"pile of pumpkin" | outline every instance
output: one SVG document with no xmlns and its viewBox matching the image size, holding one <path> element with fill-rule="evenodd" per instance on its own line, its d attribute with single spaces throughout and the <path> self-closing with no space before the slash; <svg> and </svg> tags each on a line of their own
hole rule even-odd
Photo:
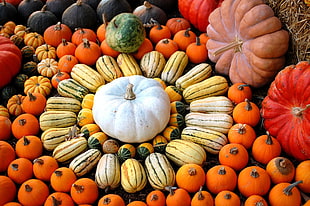
<svg viewBox="0 0 310 206">
<path fill-rule="evenodd" d="M 228 11 L 235 2 L 227 0 L 210 16 L 210 26 L 196 24 L 182 11 L 185 18 L 153 19 L 143 22 L 130 13 L 122 13 L 102 23 L 96 30 L 84 27 L 74 30 L 64 23 L 56 23 L 43 30 L 30 31 L 24 25 L 6 21 L 1 28 L 1 56 L 10 55 L 10 62 L 3 62 L 10 72 L 1 74 L 2 99 L 0 109 L 0 173 L 0 201 L 2 205 L 149 205 L 185 206 L 206 205 L 260 205 L 285 205 L 296 206 L 309 204 L 306 194 L 310 192 L 308 132 L 309 117 L 309 62 L 301 62 L 294 66 L 289 66 L 277 73 L 284 65 L 288 34 L 279 27 L 279 21 L 273 17 L 269 7 L 258 0 L 254 4 L 242 3 L 254 8 L 252 15 L 264 9 L 270 17 L 266 23 L 273 25 L 273 29 L 259 24 L 260 35 L 247 30 L 249 25 L 240 24 L 243 39 L 237 37 L 233 27 L 227 25 L 226 18 L 217 16 Z M 123 42 L 115 40 L 116 32 L 112 26 L 131 20 L 137 25 L 137 30 L 128 33 Z M 260 106 L 252 101 L 253 89 L 265 86 L 271 82 L 268 93 Z M 149 187 L 143 199 L 127 200 L 115 191 L 122 191 L 133 195 Z M 237 20 L 248 13 L 235 7 Z M 199 36 L 189 28 L 193 25 L 203 32 Z M 267 134 L 257 134 L 261 122 Z M 248 56 L 258 59 L 252 62 L 246 62 Z M 238 51 L 243 49 L 244 53 L 238 57 Z M 268 52 L 261 53 L 268 44 Z M 262 21 L 264 16 L 251 22 Z M 217 20 L 224 21 L 220 25 Z M 223 36 L 218 39 L 219 32 Z"/>
</svg>

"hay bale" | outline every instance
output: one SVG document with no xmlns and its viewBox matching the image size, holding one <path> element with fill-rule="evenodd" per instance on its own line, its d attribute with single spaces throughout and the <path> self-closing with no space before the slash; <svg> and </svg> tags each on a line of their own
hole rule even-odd
<svg viewBox="0 0 310 206">
<path fill-rule="evenodd" d="M 303 0 L 265 0 L 268 5 L 274 10 L 276 16 L 280 19 L 283 24 L 284 28 L 289 32 L 290 36 L 290 42 L 289 49 L 287 55 L 287 65 L 294 64 L 300 61 L 310 61 L 310 7 L 306 5 Z"/>
</svg>

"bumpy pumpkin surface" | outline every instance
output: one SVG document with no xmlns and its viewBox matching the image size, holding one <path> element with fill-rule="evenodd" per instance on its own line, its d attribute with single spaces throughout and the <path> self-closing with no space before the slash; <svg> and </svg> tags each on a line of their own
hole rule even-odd
<svg viewBox="0 0 310 206">
<path fill-rule="evenodd" d="M 93 113 L 94 120 L 106 134 L 121 141 L 131 143 L 137 143 L 147 141 L 153 138 L 165 128 L 170 118 L 170 101 L 168 96 L 158 81 L 138 75 L 126 77 L 121 77 L 99 88 L 96 93 L 94 98 Z M 132 90 L 133 93 L 129 93 L 125 90 Z"/>
<path fill-rule="evenodd" d="M 228 75 L 233 83 L 239 82 L 243 82 L 255 87 L 261 87 L 271 82 L 279 70 L 283 68 L 285 61 L 284 55 L 288 48 L 289 36 L 287 31 L 283 30 L 280 20 L 274 16 L 273 10 L 261 0 L 227 0 L 222 3 L 221 7 L 217 8 L 210 14 L 209 19 L 210 23 L 207 28 L 207 33 L 210 38 L 207 44 L 208 54 L 211 61 L 216 62 L 215 69 L 216 72 L 224 75 Z"/>
<path fill-rule="evenodd" d="M 273 136 L 277 138 L 285 152 L 299 160 L 310 159 L 310 140 L 309 142 L 310 132 L 309 128 L 310 124 L 310 62 L 303 61 L 295 65 L 288 66 L 279 72 L 270 87 L 267 94 L 262 103 L 262 107 L 261 111 L 265 129 Z"/>
</svg>

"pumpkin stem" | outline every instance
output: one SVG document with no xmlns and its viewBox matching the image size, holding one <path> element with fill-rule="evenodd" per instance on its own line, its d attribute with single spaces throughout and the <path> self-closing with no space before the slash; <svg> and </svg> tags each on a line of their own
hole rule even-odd
<svg viewBox="0 0 310 206">
<path fill-rule="evenodd" d="M 243 49 L 242 48 L 243 41 L 237 37 L 236 37 L 234 41 L 219 49 L 212 53 L 214 54 L 211 55 L 216 56 L 228 50 L 233 49 L 236 51 L 234 52 L 239 52 Z"/>
<path fill-rule="evenodd" d="M 153 23 L 154 26 L 157 26 L 156 30 L 157 29 L 158 30 L 162 30 L 163 28 L 161 24 L 157 21 L 155 19 L 151 18 L 150 22 Z"/>
<path fill-rule="evenodd" d="M 25 136 L 23 138 L 24 142 L 23 140 L 23 145 L 25 146 L 30 144 L 30 140 Z"/>
<path fill-rule="evenodd" d="M 84 190 L 84 186 L 82 185 L 73 184 L 72 186 L 75 188 L 78 193 L 82 193 Z"/>
<path fill-rule="evenodd" d="M 201 45 L 200 39 L 198 35 L 196 38 L 196 45 L 199 46 Z"/>
<path fill-rule="evenodd" d="M 193 176 L 197 174 L 197 172 L 195 168 L 192 167 L 188 169 L 188 172 L 190 176 Z"/>
<path fill-rule="evenodd" d="M 162 43 L 167 44 L 169 44 L 169 40 L 166 38 L 162 40 Z"/>
<path fill-rule="evenodd" d="M 31 192 L 32 191 L 32 187 L 30 185 L 26 184 L 25 187 L 25 191 L 27 192 Z"/>
<path fill-rule="evenodd" d="M 250 174 L 252 177 L 257 178 L 260 176 L 258 172 L 255 168 L 253 168 Z"/>
<path fill-rule="evenodd" d="M 54 28 L 55 31 L 60 31 L 62 29 L 61 24 L 61 22 L 57 22 L 57 23 Z"/>
<path fill-rule="evenodd" d="M 90 48 L 90 43 L 88 39 L 87 38 L 83 38 L 83 44 L 84 48 Z"/>
<path fill-rule="evenodd" d="M 53 172 L 55 173 L 57 177 L 60 177 L 64 174 L 62 173 L 64 172 L 57 170 Z"/>
<path fill-rule="evenodd" d="M 11 163 L 11 167 L 14 171 L 18 171 L 19 165 L 14 163 L 12 165 Z"/>
<path fill-rule="evenodd" d="M 147 8 L 145 9 L 151 9 L 152 8 L 152 4 L 147 1 L 144 1 L 143 5 Z"/>
<path fill-rule="evenodd" d="M 41 158 L 36 158 L 33 162 L 34 164 L 37 163 L 41 165 L 45 164 L 44 163 L 44 160 L 40 159 Z"/>
<path fill-rule="evenodd" d="M 132 100 L 136 98 L 136 96 L 133 91 L 133 87 L 134 85 L 130 83 L 127 85 L 127 87 L 126 92 L 124 98 L 127 100 Z"/>
<path fill-rule="evenodd" d="M 232 147 L 230 150 L 230 154 L 236 155 L 237 153 L 238 155 L 238 151 L 239 152 L 237 147 Z"/>
<path fill-rule="evenodd" d="M 227 174 L 226 173 L 225 167 L 220 167 L 218 171 L 218 174 L 223 175 Z"/>
<path fill-rule="evenodd" d="M 151 198 L 150 199 L 151 201 L 155 201 L 159 199 L 158 195 L 156 194 L 152 194 Z"/>
<path fill-rule="evenodd" d="M 18 122 L 20 126 L 24 126 L 26 123 L 27 122 L 26 119 L 22 119 L 18 120 Z"/>
<path fill-rule="evenodd" d="M 103 199 L 103 205 L 107 205 L 111 203 L 111 198 L 109 197 L 107 197 Z"/>
<path fill-rule="evenodd" d="M 237 129 L 238 134 L 241 134 L 242 135 L 246 133 L 246 124 L 239 124 L 239 127 Z"/>
<path fill-rule="evenodd" d="M 30 101 L 34 101 L 38 98 L 31 93 L 32 92 L 28 92 L 29 99 Z"/>
<path fill-rule="evenodd" d="M 247 84 L 240 84 L 242 85 L 238 85 L 237 89 L 242 91 L 243 89 L 244 91 L 244 87 L 249 87 L 249 85 Z"/>
<path fill-rule="evenodd" d="M 198 192 L 198 200 L 204 200 L 205 198 L 205 197 L 202 193 L 203 186 L 200 186 L 200 188 Z"/>
<path fill-rule="evenodd" d="M 228 191 L 224 196 L 224 199 L 231 199 L 232 196 L 231 195 Z"/>
<path fill-rule="evenodd" d="M 268 131 L 266 131 L 267 139 L 266 140 L 266 144 L 270 145 L 274 144 L 273 143 L 272 137 Z"/>
<path fill-rule="evenodd" d="M 52 205 L 54 206 L 58 206 L 62 204 L 62 201 L 61 200 L 57 200 L 54 196 L 50 196 L 52 197 Z"/>
<path fill-rule="evenodd" d="M 288 196 L 291 195 L 292 195 L 292 189 L 299 184 L 303 182 L 304 181 L 300 180 L 298 181 L 297 181 L 291 184 L 285 188 L 284 187 L 283 193 Z"/>
<path fill-rule="evenodd" d="M 247 103 L 245 107 L 246 111 L 251 111 L 252 110 L 252 106 L 250 101 L 248 101 L 250 100 L 246 98 L 245 101 Z"/>
<path fill-rule="evenodd" d="M 310 108 L 310 104 L 308 104 L 304 107 L 306 108 L 294 107 L 292 108 L 292 112 L 294 116 L 298 117 L 302 117 L 304 111 Z"/>
<path fill-rule="evenodd" d="M 62 44 L 63 46 L 67 46 L 68 45 L 68 41 L 66 39 L 62 38 Z"/>
<path fill-rule="evenodd" d="M 166 190 L 171 194 L 169 195 L 174 195 L 174 190 L 178 188 L 177 187 L 167 186 L 166 185 L 165 190 Z"/>
<path fill-rule="evenodd" d="M 188 32 L 192 29 L 191 28 L 187 28 L 184 33 L 185 38 L 186 37 L 190 37 L 190 33 Z"/>
</svg>

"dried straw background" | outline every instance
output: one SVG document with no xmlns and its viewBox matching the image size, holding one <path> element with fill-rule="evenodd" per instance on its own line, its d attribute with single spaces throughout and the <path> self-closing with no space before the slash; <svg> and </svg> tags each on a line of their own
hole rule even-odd
<svg viewBox="0 0 310 206">
<path fill-rule="evenodd" d="M 294 64 L 300 61 L 310 61 L 310 7 L 305 4 L 303 0 L 265 0 L 268 5 L 274 10 L 276 16 L 280 19 L 283 24 L 284 28 L 289 32 L 290 36 L 290 41 L 289 50 L 287 54 L 287 65 Z"/>
</svg>

